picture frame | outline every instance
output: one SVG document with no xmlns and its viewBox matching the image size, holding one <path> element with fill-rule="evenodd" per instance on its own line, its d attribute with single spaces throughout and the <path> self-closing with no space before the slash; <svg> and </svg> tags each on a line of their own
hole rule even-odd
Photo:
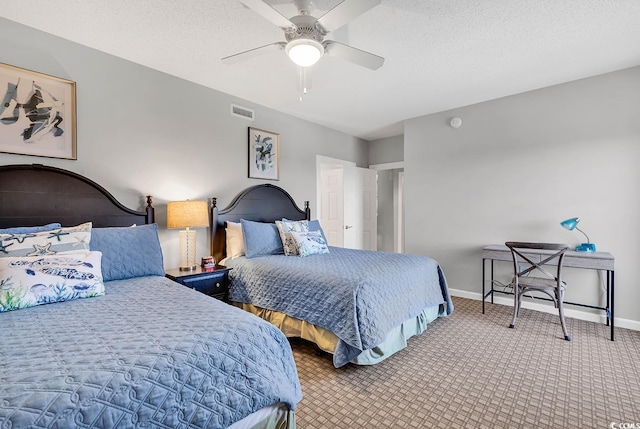
<svg viewBox="0 0 640 429">
<path fill-rule="evenodd" d="M 248 130 L 248 177 L 251 178 L 273 180 L 279 180 L 279 175 L 280 135 L 270 131 L 249 127 Z"/>
<path fill-rule="evenodd" d="M 76 136 L 76 82 L 6 64 L 0 62 L 0 152 L 24 155 L 77 160 Z"/>
</svg>

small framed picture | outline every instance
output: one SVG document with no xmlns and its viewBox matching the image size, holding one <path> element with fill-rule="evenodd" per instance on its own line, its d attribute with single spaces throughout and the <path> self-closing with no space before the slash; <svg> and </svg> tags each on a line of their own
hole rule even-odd
<svg viewBox="0 0 640 429">
<path fill-rule="evenodd" d="M 0 152 L 77 160 L 76 149 L 76 84 L 72 81 L 0 63 Z"/>
<path fill-rule="evenodd" d="M 255 128 L 249 127 L 248 132 L 248 174 L 249 178 L 275 180 L 279 180 L 279 134 L 268 131 Z"/>
</svg>

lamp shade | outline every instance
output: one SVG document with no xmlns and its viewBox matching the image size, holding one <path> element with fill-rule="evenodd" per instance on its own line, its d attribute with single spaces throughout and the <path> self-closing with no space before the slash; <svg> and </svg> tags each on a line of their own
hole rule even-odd
<svg viewBox="0 0 640 429">
<path fill-rule="evenodd" d="M 315 40 L 302 38 L 302 39 L 291 40 L 285 47 L 285 51 L 292 61 L 297 65 L 303 67 L 308 67 L 314 65 L 321 57 L 324 53 L 324 46 Z"/>
<path fill-rule="evenodd" d="M 579 228 L 577 226 L 581 218 L 575 217 L 571 218 L 565 220 L 560 223 L 562 227 L 568 230 L 576 230 L 582 233 L 586 237 L 587 241 L 586 243 L 582 243 L 575 248 L 576 251 L 591 252 L 596 252 L 596 245 L 590 242 L 590 240 L 587 234 Z"/>
<path fill-rule="evenodd" d="M 580 220 L 577 216 L 574 218 L 566 219 L 560 223 L 562 227 L 568 230 L 572 230 L 576 228 Z"/>
<path fill-rule="evenodd" d="M 209 219 L 206 201 L 194 201 L 188 200 L 186 201 L 179 201 L 169 202 L 167 205 L 167 228 L 172 229 L 205 227 L 209 226 Z"/>
</svg>

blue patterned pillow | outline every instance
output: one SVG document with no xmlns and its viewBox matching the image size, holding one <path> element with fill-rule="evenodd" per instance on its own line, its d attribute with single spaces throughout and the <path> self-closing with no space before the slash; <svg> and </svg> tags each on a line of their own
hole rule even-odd
<svg viewBox="0 0 640 429">
<path fill-rule="evenodd" d="M 11 257 L 38 256 L 69 253 L 75 253 L 88 250 L 91 237 L 92 222 L 88 222 L 77 226 L 58 228 L 47 231 L 27 233 L 0 234 L 0 257 Z"/>
<path fill-rule="evenodd" d="M 308 221 L 299 221 L 302 222 L 307 222 L 308 230 L 311 231 L 319 231 L 324 239 L 325 243 L 329 243 L 320 224 L 319 220 L 310 220 Z M 282 217 L 282 221 L 290 221 L 287 219 Z"/>
<path fill-rule="evenodd" d="M 274 223 L 266 223 L 250 221 L 241 219 L 246 258 L 250 258 L 267 255 L 284 254 L 283 245 L 277 228 Z"/>
<path fill-rule="evenodd" d="M 309 220 L 308 223 L 309 231 L 319 231 L 324 239 L 325 243 L 329 243 L 320 224 L 319 220 Z"/>
<path fill-rule="evenodd" d="M 318 254 L 325 254 L 329 253 L 328 247 L 320 231 L 309 231 L 307 232 L 293 232 L 291 233 L 297 244 L 300 256 L 303 257 Z"/>
<path fill-rule="evenodd" d="M 108 281 L 154 275 L 164 276 L 163 254 L 160 245 L 156 224 L 127 227 L 93 228 L 90 246 L 92 250 L 101 251 L 103 255 L 102 260 L 102 270 L 104 281 Z"/>
<path fill-rule="evenodd" d="M 4 312 L 38 305 L 104 295 L 105 291 L 101 273 L 101 252 L 84 252 L 72 254 L 13 257 L 0 258 L 0 312 Z"/>
<path fill-rule="evenodd" d="M 41 232 L 61 228 L 61 223 L 51 223 L 46 225 L 41 226 L 25 227 L 16 227 L 0 229 L 0 234 L 25 234 Z"/>
</svg>

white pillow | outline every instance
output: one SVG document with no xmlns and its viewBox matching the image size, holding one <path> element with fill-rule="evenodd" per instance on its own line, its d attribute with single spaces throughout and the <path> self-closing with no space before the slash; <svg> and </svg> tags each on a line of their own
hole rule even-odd
<svg viewBox="0 0 640 429">
<path fill-rule="evenodd" d="M 241 256 L 245 255 L 244 241 L 241 223 L 237 222 L 231 222 L 227 221 L 225 230 L 226 232 L 226 257 L 232 259 Z"/>
<path fill-rule="evenodd" d="M 38 305 L 104 295 L 105 291 L 101 271 L 101 261 L 102 253 L 98 251 L 36 256 L 8 257 L 0 258 L 0 312 L 15 310 Z"/>
</svg>

